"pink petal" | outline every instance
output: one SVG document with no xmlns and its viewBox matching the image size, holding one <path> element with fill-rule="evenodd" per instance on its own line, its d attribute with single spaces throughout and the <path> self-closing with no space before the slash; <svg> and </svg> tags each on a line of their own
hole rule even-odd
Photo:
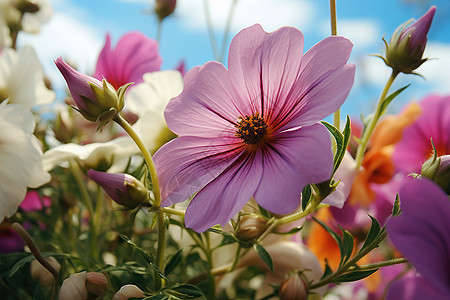
<svg viewBox="0 0 450 300">
<path fill-rule="evenodd" d="M 299 206 L 302 190 L 307 184 L 314 183 L 320 183 L 330 178 L 333 165 L 333 158 L 331 148 L 331 142 L 329 134 L 326 128 L 320 124 L 315 125 L 281 133 L 274 142 L 270 144 L 271 148 L 266 151 L 262 156 L 263 176 L 254 196 L 256 201 L 264 208 L 276 214 L 283 214 L 290 213 Z"/>
<path fill-rule="evenodd" d="M 253 195 L 260 181 L 262 173 L 262 165 L 259 163 L 261 159 L 261 153 L 257 152 L 255 157 L 251 155 L 242 154 L 239 159 L 205 187 L 196 195 L 187 208 L 185 220 L 186 226 L 198 232 L 203 232 L 212 226 L 217 224 L 224 225 L 238 212 Z"/>
<path fill-rule="evenodd" d="M 425 299 L 442 300 L 447 300 L 450 291 L 445 292 L 441 292 L 437 290 L 427 281 L 421 277 L 416 277 L 408 276 L 404 277 L 397 281 L 395 281 L 389 289 L 385 300 L 421 300 Z"/>
<path fill-rule="evenodd" d="M 227 140 L 221 139 L 213 139 L 197 137 L 186 136 L 176 138 L 159 149 L 154 156 L 154 160 L 157 170 L 159 180 L 163 206 L 169 206 L 184 201 L 214 179 L 235 161 L 240 151 L 241 144 L 230 144 Z"/>
<path fill-rule="evenodd" d="M 169 128 L 178 135 L 195 135 L 205 137 L 228 137 L 235 138 L 235 125 L 240 117 L 247 113 L 245 101 L 239 101 L 234 92 L 228 77 L 226 68 L 223 65 L 216 62 L 208 62 L 203 66 L 194 68 L 187 73 L 185 77 L 185 86 L 183 91 L 179 96 L 172 99 L 166 108 L 165 117 Z"/>
<path fill-rule="evenodd" d="M 231 43 L 229 53 L 229 75 L 235 89 L 242 100 L 248 102 L 252 112 L 258 111 L 269 119 L 271 115 L 277 115 L 277 110 L 286 100 L 288 93 L 297 77 L 299 72 L 303 48 L 303 34 L 297 29 L 290 27 L 284 27 L 271 33 L 265 32 L 259 24 L 257 24 L 243 30 L 235 36 Z"/>
</svg>

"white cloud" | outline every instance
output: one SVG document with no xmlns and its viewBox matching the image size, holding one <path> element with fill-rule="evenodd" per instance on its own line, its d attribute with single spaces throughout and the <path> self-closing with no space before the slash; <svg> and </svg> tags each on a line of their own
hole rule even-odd
<svg viewBox="0 0 450 300">
<path fill-rule="evenodd" d="M 445 93 L 450 94 L 450 44 L 433 42 L 428 42 L 425 52 L 424 57 L 429 57 L 430 59 L 417 69 L 417 73 L 423 75 L 426 79 L 426 84 L 432 85 L 433 91 L 440 93 Z"/>
<path fill-rule="evenodd" d="M 104 42 L 104 38 L 103 33 L 88 25 L 81 19 L 62 12 L 57 12 L 48 23 L 44 25 L 41 31 L 38 35 L 32 35 L 21 33 L 20 37 L 20 45 L 30 44 L 34 47 L 43 66 L 45 74 L 48 76 L 56 88 L 63 88 L 65 84 L 61 76 L 54 65 L 53 60 L 60 56 L 67 60 L 76 63 L 80 71 L 89 73 L 94 71 L 96 60 L 99 52 Z"/>
<path fill-rule="evenodd" d="M 376 21 L 364 19 L 338 19 L 337 27 L 338 35 L 344 36 L 349 39 L 353 42 L 355 48 L 360 49 L 368 47 L 379 44 L 381 40 L 382 35 L 380 32 L 379 26 Z M 330 35 L 331 29 L 329 19 L 328 21 L 323 22 L 321 28 L 321 33 L 326 36 Z"/>
<path fill-rule="evenodd" d="M 244 28 L 252 25 L 256 23 L 260 23 L 266 31 L 273 31 L 280 27 L 288 25 L 295 26 L 304 31 L 309 26 L 310 26 L 314 17 L 315 9 L 312 1 L 302 0 L 238 0 L 236 6 L 235 13 L 233 17 L 231 32 L 235 33 Z M 194 30 L 207 31 L 203 0 L 179 0 L 176 12 L 176 14 L 185 26 Z M 232 0 L 215 0 L 213 1 L 208 1 L 213 27 L 217 30 L 224 30 Z"/>
</svg>

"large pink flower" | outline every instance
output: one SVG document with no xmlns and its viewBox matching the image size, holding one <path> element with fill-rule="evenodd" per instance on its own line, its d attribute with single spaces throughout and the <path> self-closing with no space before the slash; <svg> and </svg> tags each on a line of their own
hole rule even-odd
<svg viewBox="0 0 450 300">
<path fill-rule="evenodd" d="M 158 51 L 158 46 L 157 42 L 138 32 L 132 32 L 123 36 L 116 45 L 115 49 L 111 49 L 111 38 L 107 33 L 105 45 L 100 54 L 98 59 L 94 77 L 100 80 L 104 78 L 117 89 L 123 85 L 132 82 L 136 84 L 143 82 L 143 74 L 160 70 L 162 59 Z"/>
<path fill-rule="evenodd" d="M 321 182 L 330 178 L 333 161 L 330 137 L 326 129 L 318 121 L 334 111 L 343 103 L 353 84 L 355 66 L 347 63 L 353 45 L 343 37 L 330 37 L 320 42 L 303 55 L 303 35 L 299 30 L 286 26 L 272 33 L 265 32 L 260 25 L 255 25 L 239 32 L 231 42 L 228 60 L 229 69 L 216 62 L 209 62 L 188 72 L 185 77 L 185 88 L 180 95 L 169 102 L 165 112 L 168 127 L 179 136 L 161 148 L 154 156 L 160 180 L 163 205 L 168 206 L 186 199 L 198 191 L 186 210 L 185 226 L 201 232 L 216 224 L 224 224 L 243 207 L 246 202 L 253 197 L 262 207 L 276 214 L 290 213 L 299 206 L 302 188 L 307 184 Z"/>
</svg>

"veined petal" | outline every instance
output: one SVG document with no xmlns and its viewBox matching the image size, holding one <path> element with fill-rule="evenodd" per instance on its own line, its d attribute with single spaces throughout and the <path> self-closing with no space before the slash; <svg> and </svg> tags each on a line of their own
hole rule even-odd
<svg viewBox="0 0 450 300">
<path fill-rule="evenodd" d="M 442 300 L 448 300 L 448 293 L 443 293 L 437 290 L 428 282 L 424 278 L 420 277 L 406 276 L 397 281 L 395 281 L 389 289 L 385 300 L 421 300 L 425 299 Z"/>
<path fill-rule="evenodd" d="M 186 74 L 185 87 L 182 93 L 177 97 L 171 100 L 166 108 L 165 117 L 169 128 L 178 135 L 193 135 L 205 137 L 234 137 L 235 133 L 235 126 L 239 117 L 245 115 L 247 102 L 238 100 L 229 81 L 226 68 L 222 64 L 215 62 L 208 62 L 204 66 L 195 68 Z"/>
<path fill-rule="evenodd" d="M 187 208 L 185 217 L 186 227 L 191 228 L 198 232 L 202 232 L 206 230 L 210 227 L 217 224 L 224 225 L 238 212 L 253 195 L 260 181 L 262 173 L 262 167 L 259 162 L 261 159 L 261 152 L 253 154 L 243 153 L 238 160 L 206 186 L 196 195 Z"/>
<path fill-rule="evenodd" d="M 306 185 L 312 183 L 320 183 L 330 178 L 333 165 L 333 158 L 331 148 L 331 140 L 328 132 L 324 126 L 320 124 L 315 125 L 281 133 L 277 137 L 263 153 L 261 162 L 263 166 L 263 176 L 254 196 L 256 201 L 264 208 L 276 214 L 284 214 L 292 212 L 300 204 L 301 192 Z"/>
<path fill-rule="evenodd" d="M 400 202 L 402 213 L 400 216 L 388 220 L 387 225 L 388 234 L 395 247 L 408 259 L 423 276 L 424 278 L 439 290 L 449 291 L 450 273 L 447 271 L 450 270 L 450 238 L 449 234 L 450 230 L 450 221 L 448 217 L 450 214 L 450 203 L 446 194 L 435 184 L 427 179 L 415 179 L 405 184 L 399 192 Z"/>
<path fill-rule="evenodd" d="M 174 139 L 159 149 L 154 156 L 154 160 L 157 170 L 159 180 L 163 206 L 169 206 L 183 201 L 187 199 L 207 184 L 213 180 L 235 161 L 242 150 L 240 143 L 234 144 L 225 139 L 214 139 L 186 136 Z"/>
<path fill-rule="evenodd" d="M 297 78 L 300 67 L 303 48 L 303 34 L 298 30 L 292 27 L 284 27 L 271 33 L 265 32 L 259 24 L 258 24 L 245 29 L 238 33 L 230 44 L 229 61 L 229 75 L 233 85 L 239 97 L 251 107 L 252 112 L 258 112 L 269 120 L 271 115 L 276 115 L 280 106 L 284 103 L 293 84 Z"/>
</svg>

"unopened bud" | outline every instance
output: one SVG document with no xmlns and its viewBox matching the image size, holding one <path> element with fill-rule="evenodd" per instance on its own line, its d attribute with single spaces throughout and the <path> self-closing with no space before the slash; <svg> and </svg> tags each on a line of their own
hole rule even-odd
<svg viewBox="0 0 450 300">
<path fill-rule="evenodd" d="M 145 295 L 143 291 L 135 285 L 129 284 L 126 285 L 121 287 L 119 291 L 113 296 L 112 300 L 127 300 L 131 298 L 138 298 L 145 297 Z"/>
<path fill-rule="evenodd" d="M 236 238 L 240 241 L 245 242 L 249 242 L 256 239 L 265 231 L 267 222 L 264 218 L 256 215 L 241 215 L 239 218 L 239 222 L 236 231 Z"/>
<path fill-rule="evenodd" d="M 390 39 L 389 43 L 386 42 L 386 56 L 384 59 L 385 63 L 396 72 L 411 73 L 426 61 L 427 59 L 422 58 L 427 41 L 427 34 L 431 25 L 436 9 L 433 5 L 421 18 L 416 21 L 411 20 L 398 27 Z"/>
<path fill-rule="evenodd" d="M 444 155 L 436 158 L 436 151 L 435 151 L 432 157 L 425 162 L 422 166 L 421 175 L 430 179 L 437 183 L 447 194 L 450 194 L 450 155 Z"/>
<path fill-rule="evenodd" d="M 101 273 L 95 272 L 90 272 L 86 274 L 86 281 L 85 285 L 88 292 L 98 297 L 101 297 L 105 295 L 107 291 L 108 287 L 108 281 L 105 275 Z"/>
<path fill-rule="evenodd" d="M 148 191 L 142 182 L 141 182 L 131 175 L 123 173 L 111 173 L 101 172 L 90 169 L 87 173 L 88 177 L 100 184 L 107 194 L 117 203 L 129 208 L 134 208 L 140 205 L 148 206 L 150 205 L 148 195 Z"/>
<path fill-rule="evenodd" d="M 88 298 L 88 293 L 85 285 L 86 279 L 86 271 L 84 271 L 79 273 L 71 274 L 69 278 L 65 279 L 61 287 L 59 294 L 59 300 L 84 300 Z"/>
<path fill-rule="evenodd" d="M 308 287 L 304 279 L 301 274 L 297 273 L 290 275 L 287 279 L 283 281 L 280 287 L 280 291 L 279 292 L 281 300 L 306 300 L 308 297 Z"/>
<path fill-rule="evenodd" d="M 37 260 L 33 260 L 31 263 L 30 269 L 31 275 L 34 280 L 39 282 L 42 286 L 48 289 L 50 289 L 52 286 L 54 279 L 54 277 L 50 271 L 40 264 Z M 55 269 L 58 273 L 61 267 L 57 260 L 53 257 L 48 257 L 44 259 Z"/>
<path fill-rule="evenodd" d="M 172 14 L 175 9 L 176 5 L 176 0 L 155 0 L 155 6 L 154 10 L 158 17 L 160 21 Z"/>
</svg>

